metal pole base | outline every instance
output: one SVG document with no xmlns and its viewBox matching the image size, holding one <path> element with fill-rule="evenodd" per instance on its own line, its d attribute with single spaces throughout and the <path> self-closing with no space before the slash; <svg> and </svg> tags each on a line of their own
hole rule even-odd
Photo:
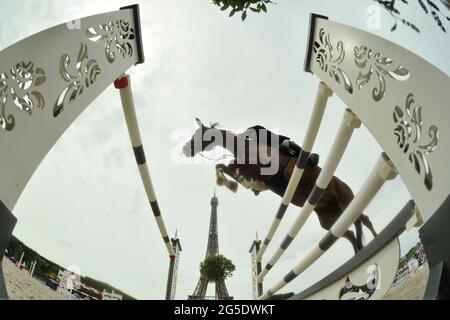
<svg viewBox="0 0 450 320">
<path fill-rule="evenodd" d="M 17 220 L 3 203 L 4 202 L 0 201 L 0 300 L 4 300 L 8 298 L 5 282 L 3 275 L 3 269 L 2 262 L 4 255 L 5 251 L 11 236 L 15 225 Z"/>
</svg>

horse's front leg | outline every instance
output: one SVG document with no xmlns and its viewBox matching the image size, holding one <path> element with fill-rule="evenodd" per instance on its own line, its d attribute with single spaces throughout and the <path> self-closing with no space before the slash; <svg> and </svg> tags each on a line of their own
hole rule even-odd
<svg viewBox="0 0 450 320">
<path fill-rule="evenodd" d="M 237 192 L 238 187 L 238 183 L 234 181 L 232 181 L 226 178 L 225 173 L 231 177 L 233 177 L 233 175 L 229 167 L 223 164 L 220 164 L 216 165 L 216 177 L 217 177 L 216 181 L 217 185 L 221 186 L 225 185 L 228 189 L 235 193 Z"/>
</svg>

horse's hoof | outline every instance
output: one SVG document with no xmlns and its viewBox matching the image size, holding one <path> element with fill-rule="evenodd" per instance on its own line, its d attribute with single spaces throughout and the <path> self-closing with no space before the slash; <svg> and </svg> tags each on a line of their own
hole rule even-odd
<svg viewBox="0 0 450 320">
<path fill-rule="evenodd" d="M 221 186 L 225 185 L 225 181 L 226 182 L 223 178 L 217 178 L 216 180 L 216 184 L 219 186 Z"/>
<path fill-rule="evenodd" d="M 234 193 L 236 193 L 238 189 L 238 186 L 237 182 L 231 181 L 227 184 L 227 188 L 233 192 Z"/>
</svg>

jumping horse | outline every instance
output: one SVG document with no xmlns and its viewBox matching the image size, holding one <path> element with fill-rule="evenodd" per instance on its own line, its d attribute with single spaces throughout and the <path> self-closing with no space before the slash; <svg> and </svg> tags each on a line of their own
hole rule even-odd
<svg viewBox="0 0 450 320">
<path fill-rule="evenodd" d="M 187 157 L 193 157 L 202 152 L 211 150 L 218 146 L 229 151 L 234 159 L 227 165 L 221 164 L 216 165 L 217 185 L 224 186 L 235 193 L 238 188 L 238 183 L 251 190 L 257 195 L 263 191 L 269 190 L 282 197 L 284 193 L 295 166 L 297 158 L 290 150 L 272 139 L 271 143 L 263 143 L 247 132 L 236 134 L 230 131 L 219 129 L 217 123 L 207 127 L 200 120 L 196 119 L 199 128 L 195 131 L 191 139 L 183 146 L 183 154 Z M 324 229 L 329 230 L 355 196 L 348 185 L 334 175 L 314 210 L 317 214 L 320 224 Z M 309 161 L 292 199 L 291 203 L 297 206 L 302 207 L 314 186 L 315 182 L 321 171 L 318 161 Z M 349 230 L 343 235 L 352 245 L 356 254 L 363 246 L 362 225 L 366 226 L 375 238 L 377 234 L 369 218 L 362 213 L 360 217 L 355 223 L 356 237 L 354 232 Z M 267 175 L 264 171 L 268 172 L 274 160 L 278 167 Z M 231 177 L 234 181 L 229 180 L 225 175 Z"/>
</svg>

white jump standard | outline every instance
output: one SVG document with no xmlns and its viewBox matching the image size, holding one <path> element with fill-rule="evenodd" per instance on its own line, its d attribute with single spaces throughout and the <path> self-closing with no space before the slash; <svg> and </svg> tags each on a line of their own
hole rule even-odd
<svg viewBox="0 0 450 320">
<path fill-rule="evenodd" d="M 356 220 L 381 188 L 385 181 L 394 179 L 396 175 L 395 170 L 386 155 L 382 154 L 372 172 L 361 189 L 347 208 L 333 226 L 316 246 L 308 253 L 306 257 L 299 262 L 296 267 L 279 282 L 275 285 L 264 295 L 260 299 L 267 299 L 294 279 L 310 266 L 338 240 Z"/>
<path fill-rule="evenodd" d="M 312 286 L 296 295 L 291 299 L 381 299 L 389 289 L 396 274 L 400 252 L 398 237 L 404 231 L 412 227 L 422 227 L 419 232 L 428 258 L 430 273 L 424 299 L 449 299 L 450 245 L 446 238 L 450 217 L 450 171 L 447 164 L 450 153 L 450 128 L 447 123 L 450 116 L 450 81 L 448 76 L 428 62 L 400 46 L 369 33 L 341 24 L 329 21 L 326 17 L 312 14 L 304 71 L 315 74 L 326 87 L 342 100 L 348 108 L 338 134 L 317 181 L 306 202 L 284 240 L 262 271 L 256 276 L 253 268 L 254 296 L 267 300 L 308 268 L 338 240 L 359 217 L 385 182 L 399 175 L 413 198 L 370 243 L 340 267 Z M 343 155 L 352 133 L 361 123 L 366 127 L 384 151 L 362 188 L 320 242 L 286 275 L 261 296 L 257 291 L 269 270 L 274 270 L 276 263 L 297 235 L 320 198 Z M 289 203 L 289 193 L 287 190 L 279 210 L 280 219 L 272 224 L 268 238 L 257 256 L 252 251 L 252 266 L 258 264 Z M 367 280 L 367 270 L 372 270 L 371 276 Z M 297 182 L 290 180 L 290 186 Z M 314 118 L 317 105 L 313 111 Z"/>
<path fill-rule="evenodd" d="M 29 181 L 44 158 L 62 135 L 95 98 L 114 82 L 120 88 L 124 111 L 129 133 L 143 183 L 158 226 L 169 254 L 173 273 L 176 273 L 178 263 L 173 263 L 179 253 L 175 253 L 170 241 L 157 201 L 146 162 L 139 133 L 132 95 L 128 77 L 115 81 L 133 66 L 144 63 L 144 56 L 141 33 L 139 5 L 132 5 L 119 10 L 80 19 L 80 29 L 69 29 L 65 23 L 38 33 L 16 43 L 0 52 L 0 147 L 2 151 L 0 159 L 0 236 L 0 263 L 17 220 L 12 213 L 16 204 Z M 7 293 L 0 264 L 0 299 L 7 299 Z M 170 274 L 169 278 L 171 282 L 170 298 L 174 298 L 176 274 Z"/>
</svg>

